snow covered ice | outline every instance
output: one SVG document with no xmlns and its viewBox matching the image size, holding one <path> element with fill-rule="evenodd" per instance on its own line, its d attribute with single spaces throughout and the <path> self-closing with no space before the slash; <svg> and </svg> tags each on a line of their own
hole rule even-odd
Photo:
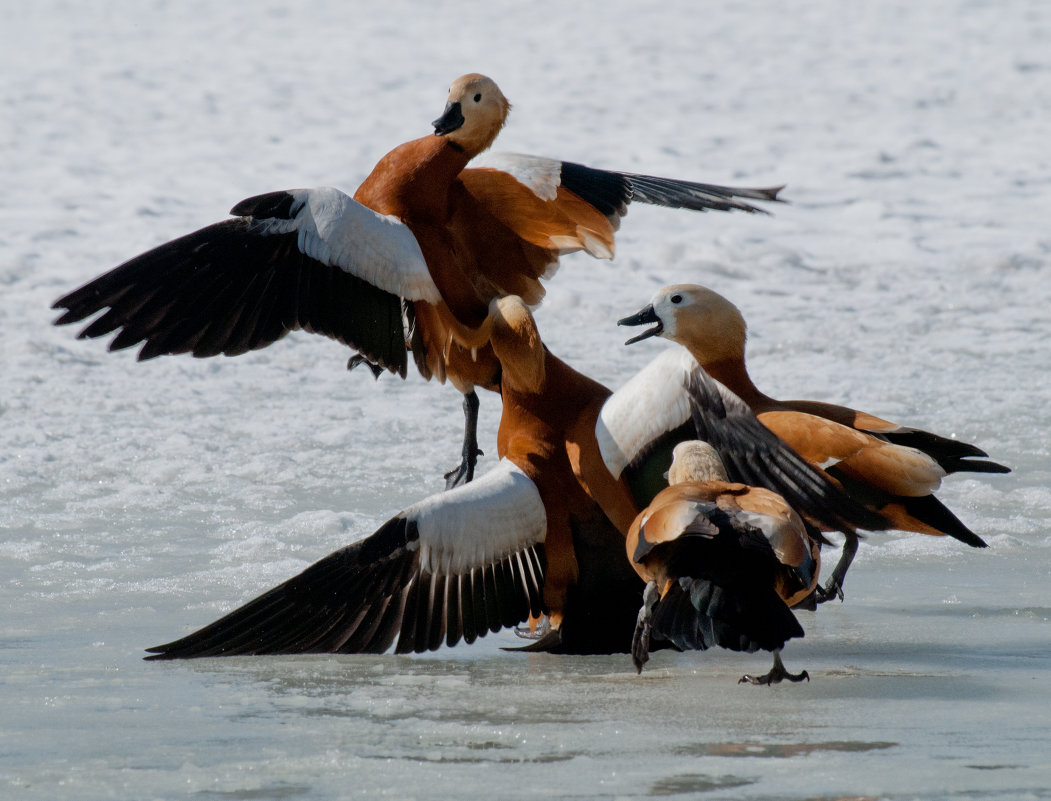
<svg viewBox="0 0 1051 801">
<path fill-rule="evenodd" d="M 699 796 L 715 799 L 1051 798 L 1051 635 L 1051 227 L 1051 7 L 1038 0 L 774 4 L 770 3 L 430 4 L 394 0 L 368 9 L 343 3 L 9 3 L 0 37 L 0 610 L 0 798 L 439 798 Z M 495 149 L 548 155 L 601 167 L 739 185 L 789 185 L 773 217 L 631 208 L 613 262 L 567 257 L 537 318 L 547 344 L 573 366 L 615 388 L 666 344 L 655 340 L 626 349 L 616 324 L 666 282 L 703 282 L 736 302 L 751 325 L 749 360 L 757 384 L 779 396 L 832 400 L 978 444 L 1015 471 L 1008 476 L 950 476 L 938 496 L 991 545 L 981 552 L 941 538 L 891 534 L 869 536 L 846 583 L 846 602 L 799 615 L 808 635 L 785 650 L 787 666 L 811 672 L 810 684 L 768 689 L 736 686 L 740 673 L 766 668 L 766 655 L 657 653 L 638 678 L 627 656 L 572 658 L 504 653 L 510 633 L 421 657 L 287 657 L 144 664 L 142 649 L 187 633 L 377 526 L 402 507 L 437 490 L 459 454 L 460 395 L 435 384 L 345 372 L 346 347 L 301 333 L 237 359 L 160 358 L 143 364 L 51 324 L 54 299 L 143 250 L 221 218 L 236 201 L 262 191 L 327 184 L 351 191 L 390 147 L 428 132 L 452 78 L 472 70 L 492 75 L 515 106 Z M 482 471 L 494 464 L 498 398 L 482 395 Z"/>
</svg>

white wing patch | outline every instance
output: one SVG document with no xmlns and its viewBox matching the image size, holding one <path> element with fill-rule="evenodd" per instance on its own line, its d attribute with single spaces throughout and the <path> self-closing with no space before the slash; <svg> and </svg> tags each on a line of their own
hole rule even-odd
<svg viewBox="0 0 1051 801">
<path fill-rule="evenodd" d="M 466 485 L 431 496 L 405 510 L 404 516 L 415 519 L 418 527 L 421 567 L 435 575 L 459 573 L 496 562 L 531 545 L 545 541 L 547 526 L 545 508 L 535 484 L 512 462 L 502 459 L 492 471 Z"/>
<path fill-rule="evenodd" d="M 470 167 L 481 167 L 499 170 L 512 176 L 529 189 L 539 198 L 546 201 L 554 201 L 557 196 L 557 190 L 561 182 L 561 161 L 541 157 L 511 153 L 486 153 L 471 162 Z"/>
<path fill-rule="evenodd" d="M 421 249 L 410 229 L 396 217 L 378 214 L 339 190 L 329 187 L 289 190 L 294 199 L 292 219 L 258 219 L 262 233 L 297 232 L 299 249 L 305 254 L 327 265 L 337 267 L 367 281 L 380 289 L 407 299 L 439 303 L 441 297 L 428 269 Z"/>
<path fill-rule="evenodd" d="M 690 406 L 685 381 L 690 372 L 698 367 L 698 363 L 685 349 L 676 346 L 664 351 L 612 395 L 603 406 L 596 425 L 596 435 L 603 461 L 614 477 L 618 478 L 643 447 L 663 434 L 676 428 L 690 419 Z"/>
</svg>

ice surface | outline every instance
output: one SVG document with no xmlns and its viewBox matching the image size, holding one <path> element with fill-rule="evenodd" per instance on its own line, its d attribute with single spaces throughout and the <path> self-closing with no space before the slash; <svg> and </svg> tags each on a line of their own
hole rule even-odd
<svg viewBox="0 0 1051 801">
<path fill-rule="evenodd" d="M 65 2 L 8 3 L 0 40 L 0 626 L 0 798 L 302 798 L 697 797 L 716 799 L 1051 798 L 1051 718 L 1051 312 L 1051 7 L 1039 0 L 887 2 L 585 4 L 345 3 Z M 847 581 L 847 602 L 801 615 L 808 637 L 786 649 L 787 666 L 811 671 L 811 684 L 768 689 L 736 686 L 740 673 L 766 669 L 765 657 L 658 653 L 638 678 L 626 657 L 573 659 L 503 653 L 509 634 L 424 657 L 270 658 L 143 664 L 141 649 L 185 633 L 377 526 L 395 511 L 437 489 L 459 452 L 460 397 L 448 387 L 345 372 L 346 348 L 302 333 L 238 359 L 161 358 L 144 364 L 50 325 L 56 297 L 144 249 L 223 217 L 237 200 L 263 191 L 326 184 L 351 190 L 390 146 L 427 133 L 453 77 L 472 70 L 491 74 L 516 105 L 498 147 L 605 167 L 741 185 L 790 184 L 774 217 L 631 208 L 612 263 L 567 257 L 538 318 L 550 348 L 585 373 L 616 387 L 664 346 L 654 341 L 627 348 L 613 321 L 638 309 L 662 283 L 699 280 L 734 299 L 751 322 L 750 359 L 758 384 L 781 396 L 834 400 L 980 444 L 1016 471 L 1008 476 L 950 477 L 939 496 L 991 544 L 982 552 L 943 539 L 889 534 L 870 537 Z M 482 470 L 493 463 L 498 399 L 482 397 Z"/>
</svg>

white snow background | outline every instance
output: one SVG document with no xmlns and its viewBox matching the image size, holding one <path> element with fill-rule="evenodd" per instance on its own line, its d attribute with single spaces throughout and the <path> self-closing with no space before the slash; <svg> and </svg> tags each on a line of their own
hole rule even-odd
<svg viewBox="0 0 1051 801">
<path fill-rule="evenodd" d="M 1051 798 L 1051 568 L 1051 227 L 1051 6 L 1041 0 L 735 2 L 479 3 L 71 2 L 3 3 L 0 70 L 0 797 L 24 799 L 551 798 L 841 799 Z M 329 184 L 351 191 L 390 147 L 429 132 L 452 78 L 473 70 L 494 76 L 515 107 L 496 149 L 548 155 L 614 169 L 742 185 L 789 184 L 773 217 L 631 208 L 613 262 L 567 257 L 538 317 L 547 344 L 575 367 L 615 388 L 666 344 L 652 340 L 626 349 L 615 319 L 636 311 L 665 282 L 704 282 L 736 301 L 751 323 L 750 362 L 757 384 L 778 396 L 833 400 L 979 444 L 1016 471 L 1007 476 L 951 476 L 938 495 L 991 544 L 985 551 L 922 535 L 874 534 L 863 544 L 842 603 L 799 615 L 808 635 L 785 650 L 789 668 L 810 670 L 810 684 L 759 688 L 736 685 L 740 673 L 766 668 L 766 655 L 658 653 L 638 678 L 626 657 L 570 658 L 506 653 L 510 633 L 423 657 L 289 657 L 142 663 L 143 648 L 187 633 L 377 526 L 402 507 L 436 490 L 459 454 L 460 396 L 449 387 L 345 372 L 346 348 L 302 332 L 238 359 L 161 358 L 145 363 L 51 325 L 53 300 L 136 253 L 224 217 L 234 202 L 261 191 Z M 499 398 L 482 396 L 483 471 L 494 463 Z"/>
</svg>

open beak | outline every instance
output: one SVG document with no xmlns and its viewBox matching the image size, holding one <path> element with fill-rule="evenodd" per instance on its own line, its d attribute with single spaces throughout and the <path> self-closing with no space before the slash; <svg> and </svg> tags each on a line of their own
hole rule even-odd
<svg viewBox="0 0 1051 801">
<path fill-rule="evenodd" d="M 463 116 L 460 103 L 450 101 L 447 104 L 441 116 L 432 122 L 436 136 L 442 136 L 452 132 L 458 129 L 464 124 L 465 120 Z"/>
<path fill-rule="evenodd" d="M 664 331 L 663 323 L 654 311 L 652 303 L 635 314 L 619 320 L 617 325 L 631 326 L 646 325 L 644 324 L 655 323 L 654 327 L 646 330 L 640 334 L 627 340 L 624 345 L 629 345 L 647 338 L 660 335 Z"/>
</svg>

